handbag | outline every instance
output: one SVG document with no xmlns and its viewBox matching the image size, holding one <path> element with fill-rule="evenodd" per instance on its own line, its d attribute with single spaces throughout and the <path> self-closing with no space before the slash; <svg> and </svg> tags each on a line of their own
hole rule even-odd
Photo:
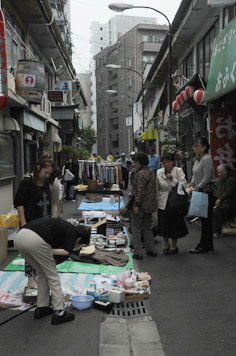
<svg viewBox="0 0 236 356">
<path fill-rule="evenodd" d="M 189 215 L 191 216 L 195 216 L 205 218 L 209 217 L 208 216 L 208 194 L 201 192 L 194 191 L 193 190 L 192 195 L 190 202 Z"/>
<path fill-rule="evenodd" d="M 173 187 L 169 193 L 167 203 L 166 209 L 167 214 L 173 214 L 181 216 L 183 216 L 187 215 L 188 207 L 188 195 L 185 191 L 184 186 L 178 183 L 177 183 L 175 187 Z"/>
</svg>

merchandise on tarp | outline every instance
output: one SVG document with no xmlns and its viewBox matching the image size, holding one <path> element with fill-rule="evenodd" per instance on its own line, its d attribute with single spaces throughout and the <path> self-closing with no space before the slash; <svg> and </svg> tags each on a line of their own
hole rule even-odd
<svg viewBox="0 0 236 356">
<path fill-rule="evenodd" d="M 128 262 L 125 266 L 121 267 L 107 265 L 99 264 L 92 264 L 88 263 L 71 261 L 67 260 L 62 263 L 57 265 L 57 268 L 58 272 L 65 273 L 83 273 L 90 274 L 110 273 L 114 274 L 118 273 L 126 268 L 134 268 L 132 259 L 132 255 L 131 253 L 126 256 L 130 257 Z M 14 263 L 11 262 L 4 270 L 5 271 L 24 271 L 24 266 L 18 265 Z M 19 256 L 12 261 L 16 261 L 18 259 L 23 259 Z"/>
<path fill-rule="evenodd" d="M 114 211 L 119 209 L 119 203 L 117 202 L 113 202 L 109 199 L 111 198 L 103 198 L 101 202 L 95 202 L 97 203 L 91 202 L 93 203 L 88 203 L 87 204 L 86 199 L 83 199 L 78 209 L 79 210 L 110 210 Z M 122 198 L 120 202 L 120 207 L 124 206 L 124 202 Z"/>
</svg>

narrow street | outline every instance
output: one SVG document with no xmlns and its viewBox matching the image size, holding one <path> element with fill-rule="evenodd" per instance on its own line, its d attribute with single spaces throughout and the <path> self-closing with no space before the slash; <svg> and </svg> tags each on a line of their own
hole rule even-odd
<svg viewBox="0 0 236 356">
<path fill-rule="evenodd" d="M 235 300 L 236 284 L 235 262 L 236 242 L 235 237 L 225 237 L 221 239 L 215 240 L 215 252 L 199 255 L 191 255 L 188 250 L 197 244 L 199 236 L 199 225 L 188 225 L 190 234 L 179 242 L 179 254 L 175 256 L 164 256 L 162 252 L 162 242 L 160 238 L 156 237 L 156 245 L 158 252 L 158 258 L 145 257 L 143 261 L 138 261 L 137 268 L 141 271 L 149 271 L 152 278 L 150 299 L 144 302 L 147 313 L 151 318 L 156 324 L 164 352 L 150 353 L 150 355 L 164 356 L 234 356 L 236 343 L 234 335 L 236 312 Z M 73 310 L 77 318 L 74 322 L 54 327 L 50 325 L 50 317 L 34 321 L 32 312 L 28 312 L 0 327 L 1 333 L 0 349 L 2 355 L 13 356 L 47 356 L 51 355 L 64 356 L 79 355 L 98 356 L 100 343 L 99 337 L 101 324 L 106 316 L 103 312 L 92 308 L 82 311 Z M 119 355 L 125 356 L 130 354 L 120 353 L 126 341 L 120 338 L 122 327 L 112 337 L 120 343 L 120 347 L 112 352 L 114 356 Z M 64 218 L 75 218 L 75 204 L 67 201 L 64 205 Z M 0 314 L 0 323 L 17 312 L 11 310 L 2 310 Z M 1 271 L 13 257 L 16 252 L 9 252 L 7 262 L 1 265 Z M 131 318 L 133 323 L 137 323 L 135 318 Z M 113 322 L 118 323 L 115 316 Z M 149 355 L 147 350 L 144 355 Z"/>
</svg>

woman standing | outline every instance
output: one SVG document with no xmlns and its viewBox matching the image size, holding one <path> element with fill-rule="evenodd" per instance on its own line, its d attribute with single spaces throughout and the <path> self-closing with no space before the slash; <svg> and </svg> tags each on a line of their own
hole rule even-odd
<svg viewBox="0 0 236 356">
<path fill-rule="evenodd" d="M 178 210 L 174 214 L 168 211 L 168 199 L 169 193 L 176 185 L 178 183 L 184 187 L 187 184 L 183 170 L 179 167 L 175 167 L 175 162 L 173 153 L 164 153 L 162 158 L 162 162 L 164 167 L 158 170 L 156 178 L 157 184 L 157 193 L 158 215 L 158 234 L 163 237 L 164 241 L 164 255 L 173 255 L 178 253 L 177 240 L 182 237 L 186 236 L 188 232 L 185 221 L 183 216 L 178 214 Z M 170 247 L 169 239 L 173 240 L 172 241 L 172 245 Z"/>
<path fill-rule="evenodd" d="M 51 209 L 50 190 L 49 186 L 48 179 L 53 170 L 53 162 L 51 158 L 48 154 L 44 154 L 37 162 L 34 168 L 33 173 L 30 177 L 25 179 L 21 182 L 15 198 L 14 205 L 18 211 L 20 222 L 20 226 L 21 228 L 27 223 L 35 219 L 42 217 L 51 216 Z M 37 288 L 37 282 L 36 273 L 30 264 L 26 260 L 25 265 L 25 274 L 28 278 L 28 288 Z"/>
<path fill-rule="evenodd" d="M 201 230 L 201 237 L 199 242 L 195 249 L 191 249 L 189 253 L 196 254 L 204 253 L 214 250 L 213 243 L 213 209 L 215 202 L 215 179 L 213 162 L 211 157 L 208 153 L 210 147 L 208 141 L 205 137 L 200 137 L 195 139 L 194 144 L 194 151 L 196 155 L 196 161 L 193 168 L 193 175 L 191 183 L 190 191 L 197 191 L 204 192 L 208 194 L 208 218 L 201 218 L 202 227 Z"/>
<path fill-rule="evenodd" d="M 156 199 L 156 190 L 155 177 L 153 171 L 147 167 L 149 162 L 148 157 L 145 153 L 139 152 L 134 157 L 134 161 L 135 167 L 137 171 L 134 178 L 131 191 L 131 197 L 132 207 L 129 206 L 130 212 L 130 219 L 133 242 L 134 249 L 134 253 L 133 258 L 140 260 L 143 259 L 141 235 L 143 234 L 146 250 L 146 254 L 157 258 L 157 253 L 155 249 L 154 242 L 153 234 L 151 226 L 152 213 L 156 212 L 157 208 Z"/>
</svg>

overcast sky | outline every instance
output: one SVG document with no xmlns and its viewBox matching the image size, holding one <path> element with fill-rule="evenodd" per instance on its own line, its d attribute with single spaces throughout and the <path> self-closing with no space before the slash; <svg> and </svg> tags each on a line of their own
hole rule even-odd
<svg viewBox="0 0 236 356">
<path fill-rule="evenodd" d="M 108 23 L 109 19 L 118 14 L 112 11 L 108 8 L 108 4 L 115 2 L 124 3 L 128 3 L 139 6 L 150 6 L 162 12 L 172 21 L 181 2 L 181 0 L 126 0 L 127 1 L 120 0 L 116 1 L 112 0 L 71 0 L 71 26 L 73 46 L 73 63 L 77 73 L 89 70 L 90 54 L 90 26 L 93 21 L 97 21 L 102 24 Z M 151 10 L 145 9 L 135 9 L 131 10 L 127 10 L 120 14 L 131 16 L 135 16 L 156 17 L 157 21 L 157 24 L 168 24 L 165 18 L 161 15 Z"/>
</svg>

